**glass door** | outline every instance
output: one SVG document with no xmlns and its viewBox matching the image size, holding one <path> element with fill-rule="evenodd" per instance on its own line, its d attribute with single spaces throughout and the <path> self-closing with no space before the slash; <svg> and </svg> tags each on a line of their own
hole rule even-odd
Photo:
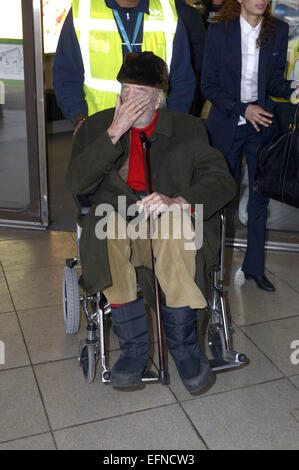
<svg viewBox="0 0 299 470">
<path fill-rule="evenodd" d="M 269 249 L 283 251 L 290 251 L 299 252 L 299 210 L 296 208 L 271 199 L 268 209 L 267 227 L 266 242 L 265 247 Z M 235 247 L 244 248 L 247 246 L 247 225 L 248 213 L 247 208 L 249 192 L 249 188 L 247 167 L 244 161 L 241 184 L 240 187 L 239 195 L 229 206 L 227 212 L 227 244 Z"/>
<path fill-rule="evenodd" d="M 43 56 L 42 37 L 41 4 L 40 0 L 10 0 L 0 4 L 0 225 L 5 226 L 36 228 L 46 228 L 48 224 L 47 178 L 44 97 Z"/>
</svg>

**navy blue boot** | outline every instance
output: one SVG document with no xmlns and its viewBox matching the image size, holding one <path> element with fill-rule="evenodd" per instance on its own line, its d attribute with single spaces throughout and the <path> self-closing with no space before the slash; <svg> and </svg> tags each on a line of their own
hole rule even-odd
<svg viewBox="0 0 299 470">
<path fill-rule="evenodd" d="M 199 391 L 207 385 L 213 377 L 213 373 L 208 360 L 201 348 L 198 339 L 196 331 L 196 310 L 189 307 L 173 308 L 168 307 L 162 304 L 161 306 L 162 318 L 169 351 L 173 358 L 180 376 L 185 386 L 190 393 L 194 393 Z"/>
<path fill-rule="evenodd" d="M 111 382 L 114 387 L 131 387 L 140 385 L 143 373 L 146 368 L 150 355 L 150 339 L 147 315 L 143 298 L 138 298 L 137 300 L 124 305 L 112 308 L 112 317 L 114 324 L 113 331 L 118 336 L 121 353 L 120 357 L 116 362 L 111 371 Z"/>
</svg>

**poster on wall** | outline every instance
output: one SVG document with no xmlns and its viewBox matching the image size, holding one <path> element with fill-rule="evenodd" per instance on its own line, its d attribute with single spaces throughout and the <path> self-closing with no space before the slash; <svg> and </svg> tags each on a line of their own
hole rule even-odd
<svg viewBox="0 0 299 470">
<path fill-rule="evenodd" d="M 289 25 L 288 59 L 287 72 L 287 78 L 291 80 L 299 80 L 299 0 L 272 0 L 272 12 L 274 16 L 288 23 Z"/>
<path fill-rule="evenodd" d="M 64 22 L 68 12 L 71 6 L 72 0 L 42 0 L 43 23 L 44 37 L 44 53 L 55 53 L 60 33 Z"/>
<path fill-rule="evenodd" d="M 24 70 L 23 49 L 22 40 L 0 39 L 0 80 L 11 80 L 24 81 Z"/>
<path fill-rule="evenodd" d="M 21 85 L 24 79 L 23 39 L 22 17 L 21 0 L 10 0 L 9 2 L 5 2 L 5 5 L 0 4 L 0 86 L 0 95 L 4 93 L 4 86 L 2 82 L 12 84 L 10 83 Z M 0 96 L 0 102 L 3 103 L 4 98 Z"/>
</svg>

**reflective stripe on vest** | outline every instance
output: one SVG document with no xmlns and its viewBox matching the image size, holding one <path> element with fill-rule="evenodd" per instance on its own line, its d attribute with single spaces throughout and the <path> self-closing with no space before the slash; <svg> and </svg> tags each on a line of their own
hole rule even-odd
<svg viewBox="0 0 299 470">
<path fill-rule="evenodd" d="M 80 46 L 85 71 L 84 84 L 85 97 L 88 105 L 88 115 L 93 114 L 98 111 L 115 106 L 117 95 L 120 91 L 120 84 L 115 79 L 123 61 L 122 50 L 122 41 L 111 9 L 106 6 L 104 0 L 73 0 L 72 7 L 74 25 Z M 149 5 L 150 15 L 144 14 L 142 51 L 151 50 L 166 61 L 169 70 L 172 56 L 173 40 L 177 25 L 177 15 L 174 0 L 150 0 Z"/>
</svg>

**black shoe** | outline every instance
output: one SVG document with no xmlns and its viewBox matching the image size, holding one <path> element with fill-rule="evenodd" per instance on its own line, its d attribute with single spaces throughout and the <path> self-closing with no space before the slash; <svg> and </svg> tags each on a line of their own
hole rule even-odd
<svg viewBox="0 0 299 470">
<path fill-rule="evenodd" d="M 259 288 L 269 292 L 275 292 L 275 286 L 267 279 L 265 275 L 261 276 L 252 275 L 245 273 L 244 272 L 245 278 L 246 280 L 250 280 L 253 279 L 256 283 L 256 284 Z"/>
<path fill-rule="evenodd" d="M 121 353 L 120 357 L 116 362 L 111 371 L 111 382 L 114 387 L 133 387 L 141 385 L 143 373 L 146 368 L 150 355 L 150 339 L 147 315 L 144 303 L 143 298 L 140 298 L 135 301 L 129 303 L 118 307 L 112 308 L 112 317 L 114 324 L 113 331 L 118 336 Z"/>
<path fill-rule="evenodd" d="M 176 308 L 171 308 L 162 304 L 161 308 L 164 330 L 168 345 L 168 349 L 172 356 L 181 379 L 187 390 L 191 393 L 199 392 L 209 383 L 214 376 L 207 358 L 199 345 L 196 329 L 196 311 L 188 307 Z"/>
</svg>

